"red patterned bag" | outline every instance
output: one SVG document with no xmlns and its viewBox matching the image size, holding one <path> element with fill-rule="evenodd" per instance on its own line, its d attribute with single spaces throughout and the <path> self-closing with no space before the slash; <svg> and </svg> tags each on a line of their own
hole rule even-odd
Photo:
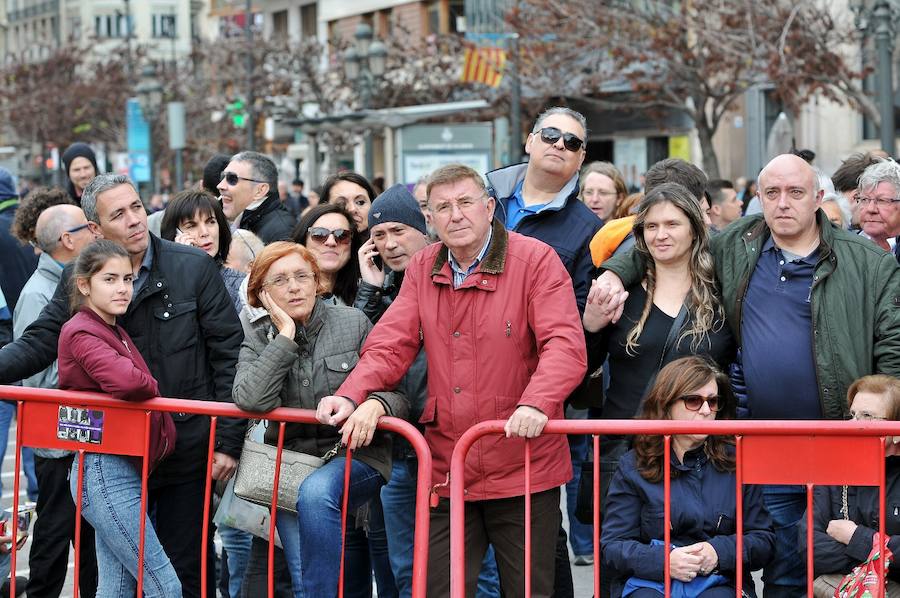
<svg viewBox="0 0 900 598">
<path fill-rule="evenodd" d="M 879 534 L 875 533 L 873 539 L 873 547 L 866 560 L 852 570 L 841 582 L 835 593 L 835 598 L 872 598 L 879 595 L 879 561 L 882 557 Z M 886 540 L 884 547 L 884 572 L 886 576 L 893 557 L 892 552 L 888 549 Z"/>
</svg>

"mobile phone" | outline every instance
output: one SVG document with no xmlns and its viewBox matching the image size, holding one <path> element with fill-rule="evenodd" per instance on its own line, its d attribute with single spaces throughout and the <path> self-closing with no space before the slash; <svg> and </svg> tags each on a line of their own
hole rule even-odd
<svg viewBox="0 0 900 598">
<path fill-rule="evenodd" d="M 379 253 L 372 257 L 373 264 L 380 270 L 383 270 L 384 267 L 382 258 Z"/>
</svg>

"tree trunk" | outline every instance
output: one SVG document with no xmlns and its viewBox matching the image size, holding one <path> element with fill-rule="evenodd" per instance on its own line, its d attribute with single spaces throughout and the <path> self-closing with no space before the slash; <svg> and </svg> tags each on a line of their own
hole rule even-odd
<svg viewBox="0 0 900 598">
<path fill-rule="evenodd" d="M 709 180 L 719 179 L 720 175 L 718 159 L 713 144 L 713 137 L 715 130 L 707 123 L 703 121 L 699 122 L 694 121 L 697 130 L 702 156 L 703 169 Z"/>
</svg>

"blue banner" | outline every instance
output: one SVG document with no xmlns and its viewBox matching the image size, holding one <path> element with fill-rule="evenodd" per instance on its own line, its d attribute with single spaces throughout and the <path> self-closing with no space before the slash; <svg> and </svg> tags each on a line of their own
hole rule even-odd
<svg viewBox="0 0 900 598">
<path fill-rule="evenodd" d="M 142 113 L 139 101 L 135 98 L 131 98 L 126 101 L 127 146 L 129 157 L 129 174 L 131 179 L 137 183 L 151 182 L 150 145 L 150 126 Z"/>
</svg>

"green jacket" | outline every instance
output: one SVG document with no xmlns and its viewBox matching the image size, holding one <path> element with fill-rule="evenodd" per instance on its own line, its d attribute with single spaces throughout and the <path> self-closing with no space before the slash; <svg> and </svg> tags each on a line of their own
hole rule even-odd
<svg viewBox="0 0 900 598">
<path fill-rule="evenodd" d="M 865 238 L 834 227 L 821 209 L 816 214 L 820 233 L 819 260 L 816 266 L 811 296 L 812 338 L 822 412 L 827 419 L 847 418 L 846 393 L 851 383 L 861 376 L 878 373 L 900 377 L 900 269 L 894 256 L 884 251 Z M 727 318 L 736 339 L 741 345 L 741 317 L 743 300 L 762 248 L 771 233 L 761 214 L 739 219 L 719 234 L 711 237 L 710 242 Z M 626 287 L 638 281 L 644 268 L 636 251 L 607 259 L 600 268 L 616 273 Z"/>
</svg>

